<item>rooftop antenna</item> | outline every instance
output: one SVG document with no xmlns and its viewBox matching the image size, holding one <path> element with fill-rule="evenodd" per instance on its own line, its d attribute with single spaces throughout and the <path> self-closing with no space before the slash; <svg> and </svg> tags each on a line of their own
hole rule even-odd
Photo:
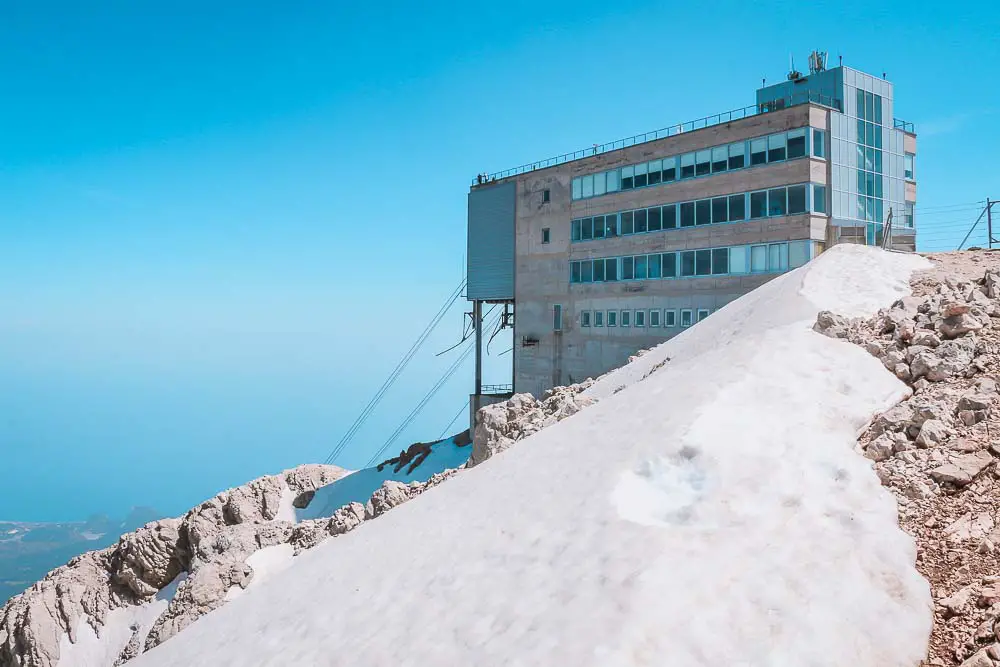
<svg viewBox="0 0 1000 667">
<path fill-rule="evenodd" d="M 839 66 L 843 66 L 843 57 L 840 53 L 838 56 L 839 60 Z"/>
<path fill-rule="evenodd" d="M 802 78 L 802 74 L 795 69 L 794 62 L 794 57 L 790 52 L 790 70 L 787 76 L 788 80 L 795 81 Z"/>
<path fill-rule="evenodd" d="M 827 56 L 827 52 L 816 50 L 811 52 L 809 59 L 809 68 L 812 75 L 826 70 Z"/>
</svg>

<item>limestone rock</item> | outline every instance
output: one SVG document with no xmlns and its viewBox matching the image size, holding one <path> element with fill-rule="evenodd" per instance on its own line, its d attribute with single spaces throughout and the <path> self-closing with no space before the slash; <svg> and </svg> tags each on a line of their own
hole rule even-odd
<svg viewBox="0 0 1000 667">
<path fill-rule="evenodd" d="M 961 663 L 960 667 L 993 667 L 994 663 L 988 654 L 987 649 L 984 648 L 978 651 L 966 660 Z"/>
<path fill-rule="evenodd" d="M 993 463 L 993 456 L 988 452 L 983 451 L 975 453 L 962 455 L 954 457 L 950 462 L 935 469 L 930 472 L 931 478 L 940 483 L 946 482 L 961 486 L 967 485 L 980 473 Z"/>
<path fill-rule="evenodd" d="M 817 316 L 817 320 L 813 327 L 813 330 L 832 338 L 844 338 L 847 336 L 849 321 L 844 317 L 828 311 L 820 311 Z"/>
<path fill-rule="evenodd" d="M 929 447 L 942 441 L 949 435 L 949 429 L 942 421 L 935 419 L 929 419 L 923 423 L 916 439 L 917 445 L 924 447 Z"/>
<path fill-rule="evenodd" d="M 943 534 L 955 541 L 961 541 L 984 538 L 991 533 L 995 525 L 993 518 L 989 512 L 968 512 L 944 529 Z"/>
<path fill-rule="evenodd" d="M 938 335 L 930 331 L 924 330 L 919 330 L 914 335 L 911 342 L 913 346 L 918 346 L 931 348 L 935 348 L 940 345 L 941 341 Z"/>
<path fill-rule="evenodd" d="M 938 325 L 938 331 L 945 339 L 953 339 L 971 332 L 977 331 L 983 328 L 982 322 L 972 315 L 967 312 L 966 313 L 948 317 L 941 320 Z"/>
<path fill-rule="evenodd" d="M 969 393 L 962 396 L 959 400 L 957 407 L 958 410 L 983 411 L 989 409 L 994 396 L 984 393 Z"/>
<path fill-rule="evenodd" d="M 884 433 L 869 443 L 865 451 L 865 456 L 870 459 L 877 462 L 888 460 L 893 455 L 895 446 L 895 439 L 890 433 Z"/>
<path fill-rule="evenodd" d="M 938 600 L 938 604 L 944 608 L 946 618 L 964 614 L 967 606 L 971 600 L 976 588 L 975 585 L 970 584 L 942 599 Z"/>
</svg>

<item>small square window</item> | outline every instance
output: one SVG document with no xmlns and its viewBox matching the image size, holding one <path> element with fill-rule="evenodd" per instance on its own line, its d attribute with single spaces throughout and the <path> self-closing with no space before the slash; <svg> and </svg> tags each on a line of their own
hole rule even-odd
<svg viewBox="0 0 1000 667">
<path fill-rule="evenodd" d="M 549 203 L 550 201 L 550 190 L 548 189 L 544 189 L 543 191 L 543 195 L 542 199 L 543 203 Z"/>
<path fill-rule="evenodd" d="M 646 312 L 643 310 L 636 310 L 634 314 L 634 327 L 645 327 L 645 318 Z"/>
<path fill-rule="evenodd" d="M 708 309 L 698 309 L 697 314 L 697 321 L 700 322 L 709 316 L 710 312 Z"/>
<path fill-rule="evenodd" d="M 604 327 L 604 311 L 597 310 L 593 312 L 594 322 L 594 327 Z"/>
<path fill-rule="evenodd" d="M 676 311 L 671 309 L 665 309 L 664 312 L 664 327 L 677 327 Z"/>
<path fill-rule="evenodd" d="M 591 327 L 591 311 L 581 311 L 581 327 Z"/>
<path fill-rule="evenodd" d="M 681 327 L 690 327 L 693 323 L 693 311 L 690 309 L 682 309 L 680 312 L 680 323 Z"/>
<path fill-rule="evenodd" d="M 621 312 L 620 327 L 629 327 L 630 325 L 631 311 L 627 310 L 622 310 Z"/>
<path fill-rule="evenodd" d="M 550 228 L 542 228 L 542 244 L 550 244 Z"/>
<path fill-rule="evenodd" d="M 609 310 L 607 313 L 607 327 L 617 327 L 617 311 L 613 310 Z"/>
<path fill-rule="evenodd" d="M 648 314 L 648 322 L 650 327 L 660 327 L 660 311 L 657 309 L 651 309 Z"/>
</svg>

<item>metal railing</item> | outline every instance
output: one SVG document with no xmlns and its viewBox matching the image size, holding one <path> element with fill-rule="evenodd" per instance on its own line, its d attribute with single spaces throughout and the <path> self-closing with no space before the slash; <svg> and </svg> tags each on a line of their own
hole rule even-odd
<svg viewBox="0 0 1000 667">
<path fill-rule="evenodd" d="M 842 103 L 840 99 L 820 94 L 813 91 L 804 91 L 791 96 L 708 116 L 698 119 L 639 134 L 626 138 L 602 144 L 596 144 L 589 148 L 579 150 L 512 168 L 488 174 L 480 174 L 473 180 L 472 185 L 480 185 L 541 169 L 558 165 L 575 160 L 629 147 L 640 144 L 759 115 L 803 104 L 814 103 L 842 111 Z"/>
<path fill-rule="evenodd" d="M 911 133 L 915 133 L 914 124 L 910 122 L 897 118 L 893 118 L 893 125 L 894 129 L 900 129 L 906 132 Z"/>
<path fill-rule="evenodd" d="M 482 385 L 482 394 L 487 395 L 508 394 L 513 393 L 513 385 L 509 384 L 503 385 Z"/>
</svg>

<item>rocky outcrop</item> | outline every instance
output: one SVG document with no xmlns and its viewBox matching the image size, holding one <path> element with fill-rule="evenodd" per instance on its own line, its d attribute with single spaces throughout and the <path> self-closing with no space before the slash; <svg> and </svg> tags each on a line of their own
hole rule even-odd
<svg viewBox="0 0 1000 667">
<path fill-rule="evenodd" d="M 553 389 L 546 392 L 540 401 L 529 394 L 516 394 L 506 401 L 479 408 L 476 418 L 476 425 L 473 437 L 473 452 L 467 465 L 471 467 L 479 464 L 509 447 L 516 442 L 574 414 L 595 400 L 581 393 L 593 384 L 592 379 L 582 383 Z"/>
<path fill-rule="evenodd" d="M 917 569 L 930 581 L 936 607 L 926 666 L 997 667 L 1000 663 L 1000 568 L 997 558 L 1000 541 L 1000 474 L 995 461 L 1000 452 L 1000 422 L 996 414 L 1000 368 L 1000 254 L 967 252 L 933 256 L 937 267 L 912 279 L 913 295 L 900 300 L 873 318 L 849 320 L 831 313 L 820 315 L 814 328 L 823 334 L 857 343 L 882 362 L 884 367 L 912 387 L 913 396 L 876 417 L 858 442 L 885 486 L 896 495 L 901 526 L 914 537 L 917 548 Z"/>
<path fill-rule="evenodd" d="M 335 466 L 307 465 L 278 475 L 261 478 L 223 493 L 197 507 L 182 518 L 156 521 L 121 537 L 117 545 L 106 550 L 84 554 L 51 573 L 22 594 L 11 599 L 0 611 L 0 667 L 53 667 L 58 663 L 60 639 L 65 633 L 74 644 L 81 619 L 86 621 L 99 634 L 109 612 L 120 607 L 145 604 L 183 572 L 189 575 L 180 584 L 166 611 L 157 619 L 141 647 L 138 629 L 120 654 L 118 664 L 162 642 L 204 614 L 224 604 L 227 591 L 234 586 L 247 587 L 254 575 L 245 560 L 260 548 L 291 541 L 296 529 L 291 517 L 279 517 L 283 507 L 290 507 L 293 497 L 335 481 L 348 472 Z"/>
</svg>

